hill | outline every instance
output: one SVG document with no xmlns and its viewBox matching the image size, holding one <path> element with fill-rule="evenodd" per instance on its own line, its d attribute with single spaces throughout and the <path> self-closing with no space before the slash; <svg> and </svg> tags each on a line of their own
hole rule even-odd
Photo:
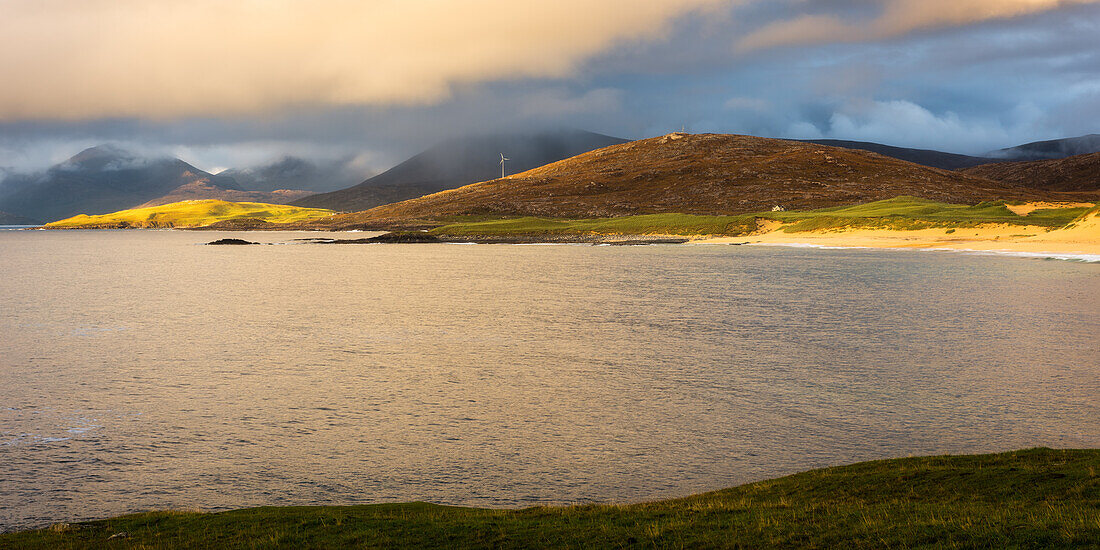
<svg viewBox="0 0 1100 550">
<path fill-rule="evenodd" d="M 1049 191 L 1064 192 L 1100 192 L 1100 152 L 1058 159 L 1021 162 L 1009 162 L 983 165 L 963 170 L 965 174 L 989 179 L 1009 184 Z"/>
<path fill-rule="evenodd" d="M 869 202 L 907 195 L 951 203 L 971 204 L 989 199 L 1031 199 L 1037 192 L 1015 186 L 905 162 L 869 152 L 749 136 L 678 133 L 600 149 L 506 178 L 484 182 L 362 212 L 333 217 L 336 226 L 383 224 L 388 220 L 437 219 L 460 215 L 529 216 L 560 218 L 597 218 L 656 213 L 711 214 L 737 214 L 768 210 L 775 206 L 804 210 Z"/>
<path fill-rule="evenodd" d="M 349 187 L 361 181 L 370 173 L 355 165 L 354 158 L 343 158 L 332 160 L 309 160 L 291 156 L 287 156 L 268 164 L 242 169 L 230 169 L 216 174 L 220 177 L 232 178 L 245 190 L 271 192 L 286 189 L 304 190 L 313 193 L 329 192 Z"/>
<path fill-rule="evenodd" d="M 506 134 L 454 139 L 439 144 L 356 186 L 338 191 L 310 196 L 293 202 L 297 206 L 317 207 L 349 212 L 362 210 L 492 179 L 500 175 L 499 159 L 501 152 L 510 159 L 507 164 L 508 173 L 515 173 L 534 168 L 606 146 L 626 142 L 621 139 L 588 132 L 574 130 L 528 134 Z"/>
<path fill-rule="evenodd" d="M 1080 548 L 1100 546 L 1100 476 L 1100 450 L 1035 449 L 988 455 L 920 457 L 877 461 L 817 470 L 679 499 L 627 505 L 586 505 L 505 510 L 479 509 L 418 503 L 312 507 L 266 507 L 213 513 L 185 512 L 156 512 L 0 535 L 0 546 L 31 549 L 122 547 L 139 548 L 337 548 L 354 547 L 421 548 L 915 548 Z"/>
<path fill-rule="evenodd" d="M 922 165 L 948 170 L 958 170 L 995 162 L 1002 162 L 998 159 L 970 156 L 933 150 L 917 149 L 891 146 L 872 142 L 853 141 L 833 139 L 820 139 L 816 140 L 798 140 L 803 142 L 842 148 L 863 150 L 877 153 L 886 156 Z"/>
<path fill-rule="evenodd" d="M 231 202 L 254 202 L 274 204 L 285 204 L 312 195 L 310 191 L 281 189 L 269 192 L 257 191 L 249 191 L 227 188 L 211 181 L 211 178 L 204 177 L 174 189 L 166 195 L 146 202 L 136 207 L 139 208 L 164 205 L 178 202 L 196 200 L 219 200 Z"/>
<path fill-rule="evenodd" d="M 914 163 L 949 170 L 961 170 L 992 163 L 1064 158 L 1071 156 L 1100 152 L 1100 135 L 1094 134 L 1084 136 L 1045 141 L 1034 142 L 989 152 L 982 156 L 974 156 L 930 150 L 890 146 L 879 143 L 833 139 L 799 140 L 805 142 L 844 148 L 865 150 Z"/>
<path fill-rule="evenodd" d="M 264 223 L 287 223 L 302 222 L 326 218 L 331 215 L 331 211 L 320 209 L 310 209 L 293 206 L 243 202 L 239 203 L 214 200 L 199 200 L 182 202 L 159 206 L 125 210 L 109 214 L 92 216 L 80 215 L 46 224 L 46 228 L 59 229 L 145 228 L 185 228 L 200 227 L 233 220 Z"/>
<path fill-rule="evenodd" d="M 82 213 L 101 214 L 132 207 L 168 194 L 182 186 L 204 180 L 226 189 L 240 189 L 232 179 L 213 176 L 179 159 L 169 158 L 147 159 L 111 146 L 99 146 L 87 149 L 39 174 L 13 177 L 16 181 L 7 185 L 14 189 L 0 197 L 0 210 L 27 217 L 49 221 L 61 219 Z"/>
<path fill-rule="evenodd" d="M 984 156 L 1019 161 L 1065 158 L 1073 156 L 1100 152 L 1100 133 L 1076 137 L 1034 142 L 990 152 Z"/>
</svg>

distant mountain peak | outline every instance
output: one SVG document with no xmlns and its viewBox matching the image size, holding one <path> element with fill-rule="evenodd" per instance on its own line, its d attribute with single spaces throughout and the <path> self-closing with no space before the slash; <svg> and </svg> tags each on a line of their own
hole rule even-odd
<svg viewBox="0 0 1100 550">
<path fill-rule="evenodd" d="M 933 150 L 900 147 L 871 142 L 834 139 L 814 139 L 812 140 L 797 140 L 807 143 L 815 143 L 821 145 L 869 151 L 890 157 L 922 165 L 948 170 L 964 169 L 1001 160 L 993 158 L 979 157 Z"/>
<path fill-rule="evenodd" d="M 281 189 L 301 189 L 317 192 L 326 192 L 347 187 L 363 180 L 369 173 L 356 166 L 352 155 L 334 158 L 308 159 L 289 155 L 285 155 L 267 164 L 238 169 L 230 168 L 218 174 L 222 176 L 234 178 L 243 189 L 272 192 Z"/>
<path fill-rule="evenodd" d="M 986 156 L 1019 161 L 1060 159 L 1072 156 L 1088 154 L 1100 152 L 1100 134 L 1088 134 L 1082 136 L 1034 142 L 990 152 Z"/>
<path fill-rule="evenodd" d="M 95 170 L 99 171 L 116 170 L 139 167 L 148 164 L 148 160 L 140 158 L 129 151 L 112 144 L 102 144 L 82 150 L 54 168 L 64 170 Z"/>
<path fill-rule="evenodd" d="M 79 213 L 99 214 L 121 210 L 163 196 L 184 185 L 197 181 L 203 181 L 223 189 L 237 189 L 237 183 L 231 179 L 215 177 L 179 159 L 168 157 L 143 158 L 117 146 L 105 144 L 83 150 L 64 162 L 53 166 L 41 173 L 29 176 L 21 187 L 0 197 L 0 210 L 27 217 L 47 221 L 62 219 Z"/>
<path fill-rule="evenodd" d="M 1100 152 L 1070 156 L 1065 158 L 1010 162 L 1004 162 L 979 166 L 963 171 L 967 174 L 996 181 L 1035 189 L 1065 193 L 1073 192 L 1094 193 L 1100 191 Z"/>
<path fill-rule="evenodd" d="M 68 159 L 69 162 L 79 163 L 104 158 L 134 158 L 134 155 L 128 151 L 114 144 L 100 144 L 83 150 Z"/>
<path fill-rule="evenodd" d="M 497 178 L 500 174 L 500 154 L 509 157 L 508 170 L 513 173 L 541 166 L 606 146 L 625 143 L 623 139 L 576 129 L 545 129 L 540 131 L 478 134 L 447 139 L 387 170 L 352 187 L 295 201 L 294 205 L 317 207 L 346 211 L 357 211 Z"/>
</svg>

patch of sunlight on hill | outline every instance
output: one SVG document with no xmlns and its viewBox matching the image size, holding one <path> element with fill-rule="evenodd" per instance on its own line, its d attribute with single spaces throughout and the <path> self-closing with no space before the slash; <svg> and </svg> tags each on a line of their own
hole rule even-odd
<svg viewBox="0 0 1100 550">
<path fill-rule="evenodd" d="M 331 210 L 249 202 L 229 202 L 217 200 L 196 200 L 179 202 L 160 206 L 124 210 L 104 215 L 80 215 L 46 224 L 47 228 L 70 228 L 121 227 L 146 228 L 176 228 L 199 227 L 222 221 L 245 219 L 260 220 L 271 223 L 284 223 L 303 222 L 326 218 L 332 214 Z"/>
<path fill-rule="evenodd" d="M 792 232 L 852 228 L 871 228 L 909 230 L 931 228 L 977 227 L 987 224 L 1001 224 L 1044 227 L 1053 229 L 1066 226 L 1089 211 L 1089 207 L 1036 209 L 1025 216 L 1017 215 L 1007 208 L 1005 201 L 989 201 L 974 205 L 951 204 L 907 196 L 856 205 L 801 211 L 776 211 L 727 216 L 715 216 L 676 214 L 654 214 L 595 219 L 564 219 L 529 217 L 481 220 L 475 218 L 457 219 L 432 231 L 436 234 L 456 236 L 481 235 L 582 234 L 742 235 L 761 229 L 758 220 L 770 220 L 784 224 L 784 231 Z"/>
</svg>

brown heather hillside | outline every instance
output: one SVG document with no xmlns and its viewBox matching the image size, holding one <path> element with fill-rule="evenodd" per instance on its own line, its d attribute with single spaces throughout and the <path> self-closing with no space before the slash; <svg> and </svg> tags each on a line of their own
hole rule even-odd
<svg viewBox="0 0 1100 550">
<path fill-rule="evenodd" d="M 174 189 L 168 194 L 141 204 L 134 208 L 141 208 L 165 205 L 190 200 L 220 200 L 230 202 L 255 202 L 271 204 L 285 204 L 312 195 L 312 192 L 300 190 L 288 190 L 284 189 L 268 192 L 231 189 L 219 185 L 204 176 L 194 181 L 181 186 Z"/>
<path fill-rule="evenodd" d="M 985 178 L 1009 184 L 1047 191 L 1100 194 L 1100 153 L 1092 153 L 1059 159 L 988 164 L 967 169 L 960 171 L 968 175 Z"/>
<path fill-rule="evenodd" d="M 749 136 L 677 133 L 600 149 L 512 176 L 332 218 L 335 227 L 383 226 L 392 221 L 433 219 L 457 215 L 493 215 L 580 218 L 609 217 L 649 213 L 733 214 L 767 210 L 779 204 L 788 209 L 808 209 L 860 203 L 908 195 L 952 203 L 974 203 L 990 199 L 1037 199 L 1037 192 L 964 174 L 922 166 L 865 151 Z"/>
<path fill-rule="evenodd" d="M 509 173 L 518 173 L 603 147 L 623 143 L 623 139 L 577 130 L 552 130 L 532 133 L 511 133 L 466 136 L 445 141 L 353 187 L 316 195 L 295 201 L 296 206 L 323 208 L 345 212 L 356 212 L 492 179 L 500 174 L 499 155 L 504 154 L 509 158 L 507 165 Z"/>
</svg>

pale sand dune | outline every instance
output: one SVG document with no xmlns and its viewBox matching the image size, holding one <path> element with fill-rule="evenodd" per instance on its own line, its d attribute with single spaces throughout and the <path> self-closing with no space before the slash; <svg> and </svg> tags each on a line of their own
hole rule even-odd
<svg viewBox="0 0 1100 550">
<path fill-rule="evenodd" d="M 762 235 L 770 233 L 782 228 L 785 224 L 780 221 L 761 218 L 757 218 L 757 230 L 749 234 L 749 236 Z"/>
<path fill-rule="evenodd" d="M 836 247 L 903 248 L 934 248 L 966 250 L 1100 255 L 1100 214 L 1094 213 L 1067 228 L 1054 230 L 1036 226 L 1023 226 L 1003 224 L 987 225 L 975 228 L 941 229 L 928 229 L 908 231 L 854 229 L 788 233 L 773 224 L 763 233 L 739 237 L 703 238 L 691 242 L 705 244 L 730 244 L 795 245 L 799 244 Z"/>
<path fill-rule="evenodd" d="M 1093 206 L 1093 203 L 1075 202 L 1047 202 L 1030 202 L 1019 205 L 1006 205 L 1007 209 L 1019 216 L 1025 216 L 1035 210 L 1043 209 L 1064 208 L 1089 207 Z"/>
</svg>

